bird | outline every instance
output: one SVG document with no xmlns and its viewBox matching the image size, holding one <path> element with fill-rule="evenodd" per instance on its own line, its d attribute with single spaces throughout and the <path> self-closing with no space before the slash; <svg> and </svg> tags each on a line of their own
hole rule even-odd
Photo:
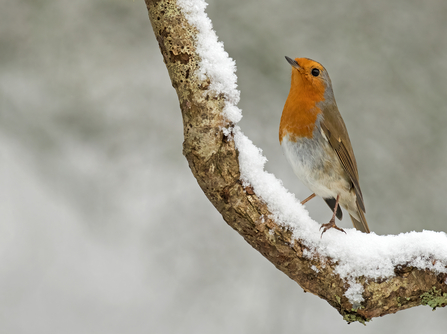
<svg viewBox="0 0 447 334">
<path fill-rule="evenodd" d="M 347 210 L 356 229 L 366 233 L 370 232 L 365 215 L 365 205 L 360 187 L 357 164 L 345 124 L 338 109 L 335 99 L 330 78 L 327 71 L 320 63 L 308 58 L 294 58 L 284 57 L 292 67 L 291 84 L 290 90 L 282 112 L 279 130 L 279 140 L 285 156 L 297 177 L 314 193 L 300 203 L 304 203 L 316 196 L 323 198 L 333 213 L 329 222 L 321 225 L 320 230 L 323 229 L 321 236 L 328 230 L 332 228 L 346 232 L 335 224 L 335 217 L 342 220 L 342 212 L 341 207 Z"/>
</svg>

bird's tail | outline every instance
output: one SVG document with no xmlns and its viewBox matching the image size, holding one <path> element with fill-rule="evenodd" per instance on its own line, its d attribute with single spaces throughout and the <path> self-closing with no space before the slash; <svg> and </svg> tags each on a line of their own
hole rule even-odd
<svg viewBox="0 0 447 334">
<path fill-rule="evenodd" d="M 365 215 L 362 209 L 360 208 L 359 207 L 358 202 L 357 205 L 357 212 L 359 219 L 360 220 L 358 220 L 350 214 L 351 219 L 355 228 L 360 231 L 366 233 L 370 233 L 370 229 L 369 228 L 366 220 Z"/>
</svg>

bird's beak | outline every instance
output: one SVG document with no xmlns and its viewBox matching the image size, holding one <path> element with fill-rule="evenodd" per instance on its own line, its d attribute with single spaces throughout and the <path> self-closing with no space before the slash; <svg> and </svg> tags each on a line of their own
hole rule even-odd
<svg viewBox="0 0 447 334">
<path fill-rule="evenodd" d="M 296 60 L 290 58 L 286 56 L 285 57 L 286 59 L 292 67 L 299 69 L 300 67 Z"/>
</svg>

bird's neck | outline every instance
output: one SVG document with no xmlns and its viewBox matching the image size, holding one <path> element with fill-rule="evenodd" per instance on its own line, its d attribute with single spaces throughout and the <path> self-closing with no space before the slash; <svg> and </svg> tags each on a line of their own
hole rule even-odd
<svg viewBox="0 0 447 334">
<path fill-rule="evenodd" d="M 300 138 L 312 138 L 315 127 L 318 119 L 318 115 L 322 113 L 321 109 L 318 107 L 318 103 L 324 100 L 324 94 L 305 86 L 301 85 L 297 87 L 292 80 L 292 86 L 285 104 L 281 118 L 279 136 L 280 143 L 282 143 L 283 138 L 289 134 L 289 140 L 296 141 Z"/>
</svg>

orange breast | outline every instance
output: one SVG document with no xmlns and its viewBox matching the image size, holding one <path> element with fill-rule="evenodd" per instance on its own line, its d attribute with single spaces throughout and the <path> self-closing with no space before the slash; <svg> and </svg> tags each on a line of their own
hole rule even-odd
<svg viewBox="0 0 447 334">
<path fill-rule="evenodd" d="M 292 85 L 282 113 L 280 124 L 279 136 L 280 144 L 286 135 L 289 135 L 291 141 L 297 141 L 300 137 L 312 138 L 315 125 L 318 116 L 322 111 L 315 105 L 324 99 L 323 89 L 313 89 L 316 87 L 309 87 L 307 83 L 303 82 L 302 78 L 294 78 L 294 72 L 292 78 Z M 297 76 L 301 76 L 298 72 Z"/>
</svg>

